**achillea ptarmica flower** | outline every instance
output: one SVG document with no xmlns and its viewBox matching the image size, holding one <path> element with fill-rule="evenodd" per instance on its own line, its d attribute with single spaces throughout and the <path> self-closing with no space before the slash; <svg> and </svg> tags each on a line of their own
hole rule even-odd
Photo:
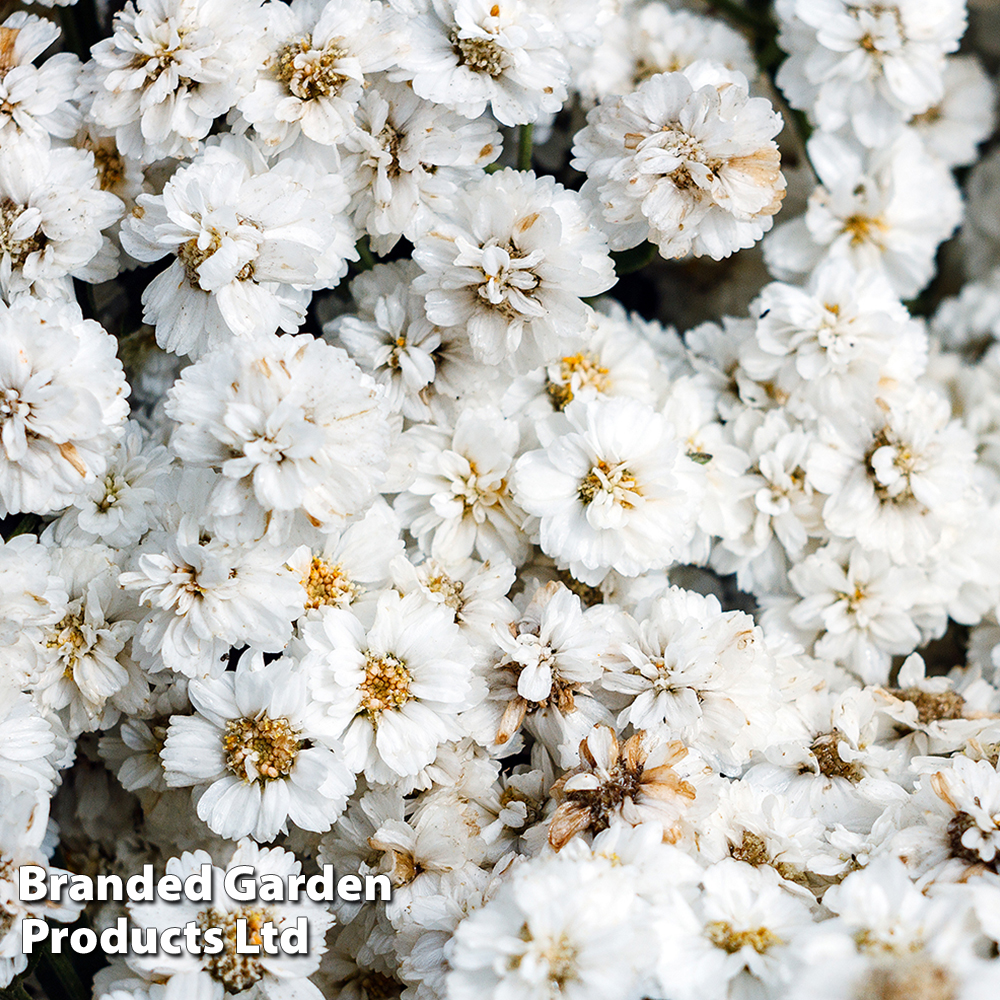
<svg viewBox="0 0 1000 1000">
<path fill-rule="evenodd" d="M 589 177 L 581 192 L 595 204 L 613 250 L 624 250 L 649 239 L 665 258 L 706 255 L 718 260 L 755 243 L 771 228 L 774 214 L 779 210 L 785 189 L 775 137 L 783 123 L 765 98 L 749 98 L 746 79 L 740 74 L 703 59 L 681 71 L 654 75 L 629 96 L 608 98 L 589 113 L 587 127 L 575 136 L 573 165 Z"/>
<path fill-rule="evenodd" d="M 687 748 L 677 740 L 657 746 L 649 740 L 645 731 L 638 731 L 621 744 L 611 727 L 599 725 L 580 744 L 581 766 L 560 778 L 550 792 L 560 804 L 550 823 L 548 841 L 558 851 L 578 832 L 600 833 L 614 822 L 623 822 L 634 826 L 647 821 L 662 824 L 664 840 L 675 842 L 683 835 L 683 815 L 696 797 L 696 788 L 673 768 L 688 755 Z"/>
<path fill-rule="evenodd" d="M 115 195 L 101 189 L 93 154 L 70 147 L 48 148 L 34 143 L 5 141 L 0 159 L 0 299 L 8 303 L 14 295 L 29 292 L 41 298 L 66 298 L 72 296 L 72 277 L 92 283 L 112 279 L 117 272 L 117 251 L 103 232 L 120 218 L 124 205 Z"/>
<path fill-rule="evenodd" d="M 309 336 L 270 336 L 217 349 L 187 369 L 168 394 L 167 413 L 179 422 L 170 447 L 188 463 L 221 471 L 209 499 L 212 511 L 223 516 L 240 514 L 256 538 L 267 532 L 285 535 L 297 517 L 318 528 L 335 528 L 370 503 L 384 467 L 389 430 L 381 388 L 339 349 Z"/>
<path fill-rule="evenodd" d="M 344 743 L 345 761 L 355 773 L 363 773 L 368 781 L 392 782 L 412 776 L 432 762 L 440 744 L 462 735 L 457 716 L 467 706 L 473 689 L 471 648 L 446 607 L 427 603 L 418 592 L 402 597 L 391 589 L 380 597 L 373 624 L 367 630 L 351 612 L 328 606 L 302 624 L 302 668 L 311 673 L 314 698 L 327 705 L 334 731 Z"/>
<path fill-rule="evenodd" d="M 693 534 L 699 488 L 696 464 L 678 449 L 672 425 L 660 414 L 635 400 L 613 399 L 591 402 L 573 402 L 544 430 L 545 447 L 523 454 L 515 466 L 514 498 L 524 510 L 539 518 L 539 543 L 544 552 L 568 567 L 581 582 L 597 585 L 610 569 L 629 575 L 666 566 L 680 557 Z"/>
<path fill-rule="evenodd" d="M 557 349 L 575 343 L 586 323 L 587 310 L 580 298 L 598 294 L 614 284 L 614 272 L 603 234 L 592 224 L 582 199 L 550 178 L 505 169 L 465 187 L 453 207 L 450 220 L 441 222 L 417 241 L 413 257 L 426 273 L 415 281 L 415 288 L 425 294 L 427 317 L 439 327 L 465 327 L 476 359 L 487 365 L 502 365 L 509 370 L 526 370 L 546 362 Z"/>
<path fill-rule="evenodd" d="M 103 475 L 107 465 L 107 453 L 124 430 L 128 388 L 120 361 L 115 357 L 116 341 L 93 320 L 85 320 L 75 302 L 46 301 L 24 296 L 10 306 L 0 306 L 0 515 L 23 511 L 47 512 L 68 505 Z"/>
<path fill-rule="evenodd" d="M 249 141 L 230 138 L 205 149 L 194 161 L 175 172 L 159 195 L 139 194 L 136 207 L 123 223 L 121 236 L 124 249 L 139 261 L 151 262 L 172 254 L 174 261 L 147 286 L 143 295 L 144 319 L 156 325 L 157 342 L 167 351 L 198 357 L 235 336 L 250 338 L 280 329 L 293 333 L 303 320 L 311 289 L 332 286 L 347 272 L 347 260 L 356 258 L 351 228 L 343 213 L 350 199 L 342 178 L 334 173 L 324 174 L 301 159 L 285 159 L 271 166 Z"/>
<path fill-rule="evenodd" d="M 285 149 L 300 136 L 327 147 L 340 142 L 355 128 L 354 113 L 375 72 L 394 66 L 407 47 L 399 17 L 388 5 L 372 0 L 329 0 L 324 4 L 300 0 L 289 4 L 271 3 L 262 8 L 267 21 L 268 51 L 251 92 L 239 100 L 238 110 L 269 148 Z"/>
<path fill-rule="evenodd" d="M 524 0 L 503 0 L 499 4 L 480 0 L 418 0 L 409 20 L 410 49 L 400 60 L 401 68 L 393 72 L 394 78 L 409 80 L 417 96 L 448 107 L 469 118 L 480 118 L 488 104 L 496 119 L 503 125 L 527 124 L 559 110 L 566 97 L 569 66 L 559 49 L 565 38 L 541 8 Z"/>
<path fill-rule="evenodd" d="M 259 0 L 143 0 L 128 3 L 115 14 L 113 36 L 97 42 L 80 95 L 91 100 L 90 113 L 98 125 L 115 130 L 118 147 L 123 153 L 150 161 L 169 156 L 186 157 L 193 155 L 217 118 L 223 115 L 252 87 L 262 24 Z"/>
<path fill-rule="evenodd" d="M 266 665 L 248 663 L 249 656 L 233 671 L 219 677 L 193 680 L 187 690 L 196 714 L 171 718 L 161 756 L 167 784 L 172 787 L 194 787 L 197 812 L 212 830 L 233 841 L 248 835 L 260 842 L 270 842 L 290 821 L 302 829 L 320 832 L 327 830 L 343 809 L 355 781 L 345 765 L 329 718 L 311 697 L 306 674 L 282 660 Z"/>
</svg>

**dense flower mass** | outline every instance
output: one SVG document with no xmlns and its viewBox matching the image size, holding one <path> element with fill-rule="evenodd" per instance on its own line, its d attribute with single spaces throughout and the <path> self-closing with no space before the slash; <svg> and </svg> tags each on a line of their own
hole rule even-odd
<svg viewBox="0 0 1000 1000">
<path fill-rule="evenodd" d="M 0 995 L 89 1000 L 996 1000 L 1000 989 L 1000 154 L 995 142 L 998 11 L 979 0 L 213 0 L 11 0 L 0 17 Z M 24 864 L 58 875 L 211 875 L 212 900 L 22 900 Z M 389 888 L 366 899 L 277 896 L 271 888 L 328 876 Z M 26 955 L 20 935 L 39 920 L 71 929 L 70 947 Z M 78 937 L 124 926 L 141 947 L 79 955 Z M 237 899 L 224 880 L 251 867 L 261 896 Z M 305 927 L 306 951 L 269 950 L 269 937 Z M 180 951 L 140 945 L 181 926 Z"/>
</svg>

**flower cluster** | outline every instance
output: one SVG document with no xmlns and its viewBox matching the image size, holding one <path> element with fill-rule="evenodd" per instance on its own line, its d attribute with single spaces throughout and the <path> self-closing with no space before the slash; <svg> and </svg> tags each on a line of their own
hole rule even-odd
<svg viewBox="0 0 1000 1000">
<path fill-rule="evenodd" d="M 95 1000 L 971 1000 L 1000 994 L 1000 149 L 992 149 L 995 85 L 976 52 L 995 58 L 996 15 L 958 0 L 690 0 L 83 0 L 60 13 L 18 8 L 0 24 L 0 992 L 50 981 L 19 949 L 26 918 L 161 930 L 188 921 L 224 932 L 221 954 L 130 954 L 79 970 Z M 386 875 L 392 899 L 260 904 L 25 903 L 18 896 L 19 865 L 88 874 L 215 873 L 249 863 L 262 875 Z M 232 930 L 240 919 L 311 925 L 308 956 L 238 955 Z"/>
</svg>

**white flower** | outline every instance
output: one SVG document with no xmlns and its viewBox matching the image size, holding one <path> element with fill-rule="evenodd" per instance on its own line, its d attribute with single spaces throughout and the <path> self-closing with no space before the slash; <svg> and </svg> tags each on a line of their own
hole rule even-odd
<svg viewBox="0 0 1000 1000">
<path fill-rule="evenodd" d="M 4 141 L 0 150 L 0 298 L 8 302 L 13 295 L 29 291 L 42 298 L 64 298 L 72 296 L 72 277 L 93 283 L 112 279 L 117 272 L 116 251 L 102 230 L 116 223 L 122 212 L 122 202 L 110 192 L 100 190 L 93 154 L 69 147 L 49 149 L 34 143 Z"/>
<path fill-rule="evenodd" d="M 557 996 L 579 999 L 601 996 L 610 1000 L 634 1000 L 648 993 L 643 987 L 655 988 L 648 980 L 653 955 L 646 915 L 638 900 L 631 876 L 602 857 L 583 862 L 560 856 L 541 859 L 518 869 L 490 901 L 464 919 L 455 930 L 447 980 L 448 995 L 455 1000 L 497 1000 L 515 996 L 522 1000 L 545 1000 Z"/>
<path fill-rule="evenodd" d="M 292 3 L 266 3 L 268 51 L 251 92 L 238 101 L 238 110 L 268 147 L 285 149 L 301 135 L 326 147 L 342 141 L 355 127 L 355 113 L 373 73 L 395 65 L 406 48 L 398 16 L 384 4 L 370 0 L 329 0 L 324 5 L 310 0 L 296 0 Z"/>
<path fill-rule="evenodd" d="M 28 631 L 18 650 L 27 658 L 28 688 L 45 711 L 61 713 L 70 735 L 112 727 L 122 713 L 134 713 L 142 707 L 149 692 L 147 680 L 130 655 L 130 642 L 139 610 L 118 586 L 119 567 L 114 551 L 97 545 L 84 548 L 56 548 L 53 568 L 65 582 L 68 598 L 59 621 Z"/>
<path fill-rule="evenodd" d="M 856 272 L 846 260 L 831 259 L 815 268 L 805 289 L 782 283 L 770 283 L 762 291 L 753 308 L 758 317 L 754 339 L 741 347 L 739 364 L 757 382 L 771 383 L 788 398 L 783 404 L 795 413 L 809 413 L 815 409 L 831 411 L 855 405 L 858 398 L 874 390 L 880 378 L 913 380 L 924 371 L 926 347 L 925 333 L 910 317 L 879 271 Z"/>
<path fill-rule="evenodd" d="M 540 546 L 545 553 L 568 565 L 573 576 L 586 583 L 597 584 L 610 569 L 631 577 L 650 569 L 667 567 L 680 557 L 693 534 L 700 487 L 695 463 L 679 451 L 671 425 L 651 408 L 628 399 L 609 399 L 601 402 L 569 404 L 545 435 L 544 448 L 524 454 L 516 463 L 514 497 L 523 509 L 539 518 Z"/>
<path fill-rule="evenodd" d="M 222 952 L 196 954 L 182 947 L 176 956 L 159 950 L 151 955 L 129 955 L 129 964 L 152 983 L 167 983 L 162 994 L 154 992 L 157 986 L 150 985 L 151 996 L 166 1000 L 189 998 L 216 1000 L 251 991 L 270 1000 L 322 1000 L 323 993 L 306 978 L 316 971 L 325 948 L 323 936 L 334 920 L 327 908 L 299 895 L 298 901 L 244 902 L 233 899 L 223 888 L 225 874 L 239 866 L 249 866 L 254 873 L 248 884 L 256 896 L 263 876 L 284 880 L 300 874 L 302 866 L 293 853 L 280 847 L 262 848 L 248 841 L 241 842 L 225 867 L 212 864 L 213 858 L 204 849 L 168 859 L 165 872 L 181 880 L 200 872 L 202 864 L 211 864 L 212 899 L 201 904 L 182 897 L 180 903 L 154 902 L 131 903 L 127 909 L 132 922 L 140 928 L 154 928 L 158 934 L 169 928 L 188 925 L 221 929 L 224 946 Z M 236 920 L 244 919 L 248 928 L 270 922 L 278 933 L 296 924 L 299 918 L 304 918 L 309 928 L 309 946 L 306 954 L 246 954 L 237 951 Z M 248 938 L 258 933 L 248 930 Z"/>
<path fill-rule="evenodd" d="M 626 397 L 652 404 L 656 402 L 656 386 L 661 367 L 653 348 L 643 335 L 637 316 L 631 316 L 614 300 L 603 298 L 589 315 L 588 331 L 581 350 L 549 360 L 545 366 L 516 379 L 504 395 L 502 405 L 505 415 L 521 418 L 526 430 L 556 410 L 562 410 L 574 399 L 589 401 L 614 396 Z"/>
<path fill-rule="evenodd" d="M 726 858 L 705 871 L 702 890 L 693 906 L 677 896 L 672 907 L 663 913 L 658 942 L 661 991 L 680 1000 L 692 1000 L 703 997 L 725 997 L 743 981 L 743 989 L 773 995 L 792 978 L 792 967 L 786 958 L 797 937 L 812 926 L 808 904 L 784 888 L 784 881 L 771 867 L 758 867 Z"/>
<path fill-rule="evenodd" d="M 1 788 L 3 808 L 0 812 L 0 906 L 3 910 L 3 920 L 0 924 L 0 989 L 8 986 L 14 976 L 24 971 L 28 964 L 28 956 L 23 952 L 21 942 L 23 922 L 26 918 L 49 918 L 66 923 L 73 923 L 81 913 L 82 904 L 68 900 L 64 892 L 62 902 L 46 899 L 35 902 L 22 901 L 20 897 L 20 866 L 35 865 L 44 868 L 47 878 L 53 875 L 68 876 L 68 871 L 49 865 L 48 857 L 51 852 L 43 843 L 49 814 L 49 800 L 47 796 L 24 792 L 12 795 L 9 788 Z"/>
<path fill-rule="evenodd" d="M 136 543 L 149 528 L 157 524 L 156 504 L 158 500 L 157 485 L 170 466 L 171 458 L 166 448 L 152 441 L 136 421 L 128 421 L 124 435 L 111 452 L 105 472 L 55 521 L 54 536 L 60 543 L 88 543 L 99 540 L 115 548 L 126 548 Z"/>
<path fill-rule="evenodd" d="M 175 172 L 159 195 L 139 194 L 136 207 L 123 223 L 121 238 L 126 252 L 146 263 L 172 254 L 175 260 L 146 287 L 143 298 L 145 320 L 156 325 L 157 341 L 166 351 L 198 357 L 235 336 L 250 338 L 280 329 L 293 333 L 303 321 L 311 289 L 332 286 L 346 273 L 348 259 L 356 259 L 351 229 L 343 213 L 349 199 L 343 180 L 335 173 L 322 174 L 304 160 L 288 156 L 270 167 L 249 140 L 223 140 L 220 145 L 208 146 L 194 161 Z"/>
<path fill-rule="evenodd" d="M 975 455 L 972 437 L 950 414 L 948 401 L 929 388 L 908 387 L 867 404 L 862 410 L 834 415 L 819 424 L 820 440 L 811 451 L 806 464 L 807 477 L 814 489 L 828 495 L 823 507 L 823 519 L 828 529 L 839 537 L 855 538 L 864 548 L 887 552 L 897 564 L 915 563 L 927 556 L 947 525 L 961 523 L 969 510 Z"/>
<path fill-rule="evenodd" d="M 113 36 L 96 43 L 88 76 L 80 91 L 92 94 L 91 114 L 98 125 L 115 130 L 117 145 L 123 153 L 149 162 L 167 156 L 187 157 L 194 154 L 217 118 L 227 113 L 252 86 L 263 25 L 258 0 L 139 0 L 138 5 L 130 1 L 114 15 Z"/>
<path fill-rule="evenodd" d="M 969 165 L 977 160 L 979 145 L 992 134 L 996 121 L 996 97 L 992 81 L 975 55 L 957 55 L 947 58 L 943 74 L 944 96 L 925 111 L 915 116 L 910 123 L 920 136 L 929 151 L 951 167 Z"/>
<path fill-rule="evenodd" d="M 506 169 L 465 186 L 452 209 L 453 222 L 441 223 L 417 241 L 413 257 L 427 274 L 416 281 L 416 288 L 425 294 L 428 319 L 439 326 L 465 326 L 475 355 L 482 363 L 523 370 L 547 362 L 555 351 L 576 342 L 586 323 L 586 306 L 579 298 L 605 292 L 616 280 L 604 237 L 590 222 L 581 197 L 547 177 Z"/>
<path fill-rule="evenodd" d="M 416 479 L 395 499 L 394 508 L 423 551 L 445 564 L 457 563 L 475 554 L 482 560 L 506 554 L 518 565 L 528 557 L 529 543 L 522 530 L 525 515 L 513 500 L 509 480 L 520 440 L 517 424 L 503 418 L 496 408 L 466 407 L 460 412 L 452 434 L 427 424 L 408 433 L 416 450 Z"/>
<path fill-rule="evenodd" d="M 345 761 L 355 773 L 363 772 L 368 780 L 386 782 L 413 775 L 432 761 L 440 744 L 460 735 L 456 715 L 467 706 L 472 690 L 472 652 L 445 608 L 429 604 L 417 593 L 402 597 L 390 589 L 380 598 L 372 626 L 367 630 L 351 612 L 325 606 L 316 620 L 308 619 L 301 624 L 303 669 L 311 672 L 314 697 L 324 704 L 345 747 Z"/>
<path fill-rule="evenodd" d="M 849 142 L 828 133 L 817 133 L 808 141 L 808 154 L 821 183 L 810 196 L 805 216 L 780 225 L 764 244 L 765 260 L 774 276 L 785 279 L 806 274 L 826 257 L 847 259 L 859 273 L 883 271 L 896 294 L 904 298 L 916 295 L 933 276 L 936 247 L 952 233 L 963 215 L 960 195 L 949 170 L 925 151 L 914 131 L 904 130 L 893 142 L 865 154 Z"/>
<path fill-rule="evenodd" d="M 867 0 L 778 0 L 776 7 L 782 29 L 777 43 L 791 56 L 780 66 L 776 80 L 792 106 L 808 111 L 821 130 L 835 132 L 848 123 L 861 141 L 870 147 L 885 142 L 899 123 L 933 105 L 943 95 L 944 54 L 956 50 L 966 25 L 965 6 L 960 0 L 949 0 L 930 6 L 920 0 L 897 0 L 890 4 Z"/>
<path fill-rule="evenodd" d="M 611 715 L 595 695 L 598 680 L 619 654 L 616 646 L 621 638 L 613 610 L 603 606 L 584 608 L 579 597 L 559 582 L 552 582 L 532 592 L 519 619 L 497 623 L 491 628 L 496 648 L 493 665 L 485 671 L 490 690 L 488 697 L 467 716 L 468 728 L 482 745 L 516 749 L 521 742 L 513 738 L 523 724 L 563 766 L 574 766 L 578 761 L 579 744 L 596 723 L 610 723 Z"/>
<path fill-rule="evenodd" d="M 664 596 L 642 602 L 626 621 L 628 633 L 622 647 L 627 663 L 613 666 L 602 678 L 604 688 L 628 696 L 631 702 L 619 712 L 619 725 L 658 732 L 665 726 L 667 732 L 701 754 L 709 764 L 735 774 L 748 760 L 752 750 L 767 746 L 777 693 L 774 681 L 774 662 L 752 617 L 736 610 L 724 614 L 716 598 L 672 588 Z"/>
<path fill-rule="evenodd" d="M 954 853 L 971 863 L 978 861 L 988 864 L 993 863 L 1000 852 L 1000 772 L 987 760 L 974 761 L 960 754 L 932 776 L 931 785 L 939 798 L 953 810 L 955 815 L 949 827 Z"/>
<path fill-rule="evenodd" d="M 699 59 L 707 59 L 744 74 L 750 80 L 757 74 L 754 59 L 744 36 L 719 19 L 672 8 L 661 0 L 652 0 L 643 4 L 629 4 L 600 31 L 600 42 L 575 75 L 574 83 L 584 98 L 595 103 L 612 95 L 628 95 L 652 75 L 680 71 Z"/>
<path fill-rule="evenodd" d="M 37 67 L 32 63 L 61 36 L 58 26 L 54 22 L 18 10 L 6 19 L 0 27 L 0 131 L 4 144 L 16 142 L 21 136 L 47 144 L 50 136 L 66 140 L 75 134 L 80 120 L 80 112 L 71 102 L 76 88 L 80 65 L 79 59 L 70 52 L 57 53 Z"/>
<path fill-rule="evenodd" d="M 448 211 L 460 188 L 478 177 L 479 169 L 499 157 L 503 138 L 488 119 L 471 120 L 419 98 L 409 86 L 381 80 L 362 97 L 354 129 L 343 138 L 341 147 L 342 169 L 355 191 L 350 210 L 358 230 L 369 234 L 372 250 L 383 254 L 393 249 L 401 235 L 414 242 Z"/>
<path fill-rule="evenodd" d="M 57 773 L 54 763 L 57 750 L 57 739 L 51 723 L 47 720 L 33 700 L 15 687 L 8 677 L 4 676 L 0 681 L 0 758 L 5 787 L 0 788 L 1 798 L 15 792 L 50 794 L 55 785 Z"/>
<path fill-rule="evenodd" d="M 392 563 L 403 554 L 404 544 L 400 536 L 399 518 L 379 497 L 360 519 L 354 521 L 342 531 L 335 530 L 322 534 L 315 530 L 309 531 L 310 544 L 299 546 L 287 560 L 288 566 L 297 573 L 306 592 L 305 613 L 315 618 L 319 609 L 328 606 L 348 608 L 367 625 L 371 624 L 379 596 L 389 582 Z"/>
<path fill-rule="evenodd" d="M 624 250 L 650 239 L 666 258 L 707 255 L 718 260 L 755 243 L 772 226 L 772 216 L 779 210 L 785 189 L 775 137 L 783 124 L 766 99 L 748 97 L 746 77 L 709 61 L 700 61 L 679 72 L 656 74 L 625 97 L 607 99 L 589 113 L 587 126 L 575 137 L 573 166 L 588 173 L 582 193 L 594 203 L 613 250 Z"/>
<path fill-rule="evenodd" d="M 787 994 L 792 1000 L 837 1000 L 865 996 L 884 998 L 942 994 L 965 1000 L 989 997 L 1000 985 L 1000 971 L 994 961 L 983 961 L 984 943 L 971 915 L 972 893 L 930 893 L 913 883 L 898 857 L 877 857 L 824 894 L 824 903 L 836 916 L 819 924 L 800 946 L 799 973 Z"/>
<path fill-rule="evenodd" d="M 0 643 L 5 646 L 14 643 L 24 631 L 34 626 L 52 624 L 58 621 L 67 600 L 66 582 L 52 570 L 52 549 L 39 543 L 36 535 L 15 534 L 0 543 Z"/>
<path fill-rule="evenodd" d="M 120 362 L 115 356 L 117 342 L 93 320 L 85 320 L 75 302 L 56 302 L 23 297 L 9 307 L 0 304 L 0 513 L 24 511 L 44 513 L 65 506 L 84 493 L 106 470 L 108 453 L 123 430 L 128 410 L 126 399 L 128 388 Z"/>
<path fill-rule="evenodd" d="M 478 659 L 487 658 L 492 651 L 493 629 L 503 627 L 512 618 L 514 611 L 506 596 L 514 582 L 516 574 L 515 566 L 505 554 L 480 563 L 470 559 L 446 567 L 432 559 L 426 559 L 415 565 L 403 556 L 395 557 L 390 566 L 393 584 L 403 595 L 417 590 L 431 603 L 445 606 L 453 613 L 455 622 L 468 637 Z"/>
<path fill-rule="evenodd" d="M 378 382 L 386 388 L 386 403 L 391 413 L 401 412 L 411 420 L 429 420 L 437 395 L 458 399 L 478 375 L 478 366 L 473 358 L 465 331 L 458 327 L 442 330 L 427 319 L 424 307 L 424 297 L 413 289 L 412 282 L 423 272 L 412 260 L 377 265 L 351 281 L 351 291 L 359 310 L 358 314 L 342 315 L 324 325 L 324 335 L 341 343 L 363 369 L 372 373 Z"/>
<path fill-rule="evenodd" d="M 534 122 L 542 115 L 558 111 L 566 97 L 569 66 L 560 50 L 565 43 L 563 33 L 540 11 L 526 0 L 507 0 L 499 4 L 481 0 L 416 0 L 408 20 L 411 48 L 400 60 L 402 68 L 393 74 L 394 78 L 411 80 L 414 92 L 424 99 L 449 107 L 469 118 L 479 118 L 488 105 L 500 124 L 511 125 Z"/>
<path fill-rule="evenodd" d="M 342 760 L 331 722 L 310 695 L 306 674 L 283 659 L 263 666 L 244 656 L 235 670 L 215 678 L 195 679 L 188 686 L 188 694 L 196 714 L 172 717 L 161 754 L 167 786 L 192 787 L 198 816 L 215 832 L 232 841 L 248 835 L 261 842 L 269 842 L 286 829 L 289 820 L 302 829 L 319 832 L 327 830 L 340 814 L 354 786 L 353 776 Z"/>
<path fill-rule="evenodd" d="M 167 396 L 166 413 L 179 422 L 171 438 L 171 449 L 189 465 L 221 471 L 209 498 L 209 513 L 223 516 L 238 515 L 255 538 L 267 532 L 283 537 L 297 517 L 329 531 L 370 503 L 384 467 L 389 428 L 379 387 L 340 351 L 311 336 L 266 336 L 218 348 L 184 371 Z"/>
<path fill-rule="evenodd" d="M 302 615 L 305 593 L 293 571 L 284 564 L 281 553 L 266 543 L 235 545 L 211 533 L 191 515 L 179 516 L 168 530 L 151 530 L 133 555 L 132 569 L 120 576 L 123 588 L 138 592 L 138 602 L 150 609 L 139 623 L 132 654 L 151 671 L 171 669 L 190 677 L 216 675 L 224 670 L 231 645 L 248 645 L 269 652 L 279 652 L 291 636 L 292 622 Z M 190 511 L 203 511 L 216 477 L 188 475 L 176 484 L 177 502 Z"/>
<path fill-rule="evenodd" d="M 915 567 L 895 565 L 886 553 L 866 550 L 856 545 L 845 548 L 837 543 L 819 549 L 791 567 L 787 579 L 801 599 L 786 611 L 789 620 L 798 628 L 815 635 L 814 651 L 816 655 L 837 661 L 868 683 L 883 682 L 888 679 L 892 656 L 908 654 L 921 643 L 923 633 L 917 623 L 921 620 L 922 605 L 931 604 L 935 595 Z M 765 614 L 764 621 L 770 625 L 770 616 Z"/>
</svg>

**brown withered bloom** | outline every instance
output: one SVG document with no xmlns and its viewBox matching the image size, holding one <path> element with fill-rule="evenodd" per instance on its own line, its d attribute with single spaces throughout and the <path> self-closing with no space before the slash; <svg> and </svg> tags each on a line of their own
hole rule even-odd
<svg viewBox="0 0 1000 1000">
<path fill-rule="evenodd" d="M 638 732 L 621 744 L 610 726 L 598 725 L 580 744 L 581 765 L 565 775 L 552 786 L 551 794 L 560 804 L 551 821 L 548 838 L 550 845 L 558 852 L 575 834 L 587 831 L 595 834 L 607 829 L 616 818 L 634 826 L 646 821 L 660 822 L 664 830 L 664 840 L 673 843 L 682 835 L 682 816 L 696 796 L 695 788 L 677 773 L 673 767 L 687 756 L 687 749 L 679 740 L 648 746 L 645 731 Z"/>
</svg>

